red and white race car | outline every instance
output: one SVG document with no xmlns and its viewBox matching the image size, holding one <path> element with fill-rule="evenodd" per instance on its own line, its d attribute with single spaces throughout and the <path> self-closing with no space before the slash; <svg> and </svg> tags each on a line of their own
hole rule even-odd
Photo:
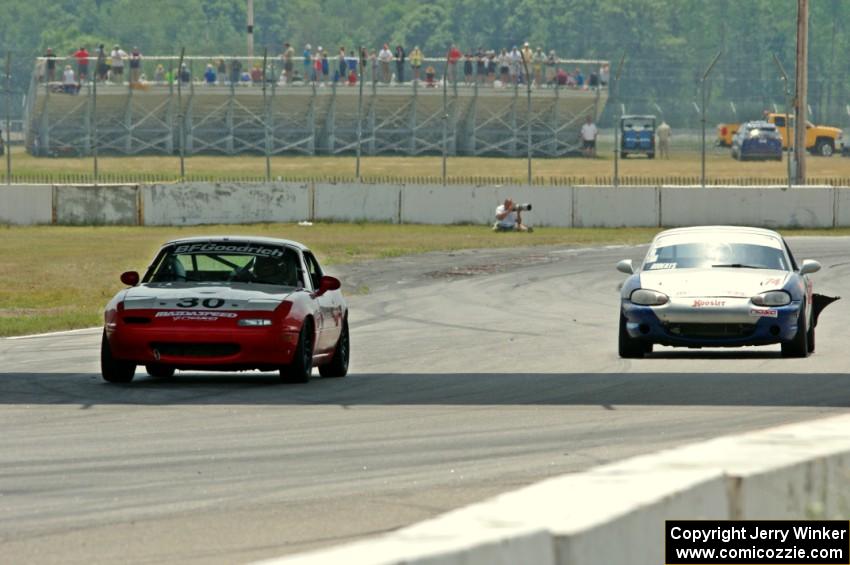
<svg viewBox="0 0 850 565">
<path fill-rule="evenodd" d="M 120 291 L 107 305 L 101 351 L 102 376 L 108 382 L 125 383 L 133 379 L 137 365 L 144 365 L 149 375 L 156 377 L 171 377 L 176 369 L 213 371 L 260 370 L 278 370 L 283 381 L 307 382 L 315 364 L 323 377 L 344 377 L 348 370 L 349 356 L 348 307 L 340 291 L 340 280 L 324 274 L 314 255 L 303 245 L 289 240 L 234 236 L 230 237 L 200 237 L 175 240 L 164 244 L 140 281 L 138 272 L 124 272 L 120 280 L 131 287 Z"/>
</svg>

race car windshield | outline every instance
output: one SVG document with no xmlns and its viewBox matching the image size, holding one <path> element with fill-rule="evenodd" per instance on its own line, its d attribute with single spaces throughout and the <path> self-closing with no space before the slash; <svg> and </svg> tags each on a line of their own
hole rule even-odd
<svg viewBox="0 0 850 565">
<path fill-rule="evenodd" d="M 246 244 L 210 244 L 177 245 L 163 253 L 145 282 L 158 283 L 188 282 L 205 283 L 240 283 L 300 287 L 300 273 L 298 256 L 295 250 L 281 247 L 253 246 Z"/>
<path fill-rule="evenodd" d="M 650 250 L 643 265 L 643 270 L 681 269 L 692 268 L 745 268 L 783 270 L 789 270 L 786 258 L 781 249 L 756 244 L 723 242 L 701 242 L 699 243 L 682 243 L 656 247 Z"/>
</svg>

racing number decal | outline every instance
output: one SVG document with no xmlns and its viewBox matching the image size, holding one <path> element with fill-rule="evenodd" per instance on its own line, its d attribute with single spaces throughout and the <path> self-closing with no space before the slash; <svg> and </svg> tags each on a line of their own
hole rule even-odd
<svg viewBox="0 0 850 565">
<path fill-rule="evenodd" d="M 201 301 L 199 298 L 191 297 L 181 299 L 176 305 L 177 307 L 184 308 L 194 308 L 200 303 L 203 307 L 212 309 L 219 308 L 225 304 L 225 300 L 220 298 L 208 298 Z"/>
</svg>

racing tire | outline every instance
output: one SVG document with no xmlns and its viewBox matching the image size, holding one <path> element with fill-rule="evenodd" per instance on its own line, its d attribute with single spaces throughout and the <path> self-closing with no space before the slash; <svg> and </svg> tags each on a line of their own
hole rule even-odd
<svg viewBox="0 0 850 565">
<path fill-rule="evenodd" d="M 808 330 L 804 304 L 800 309 L 797 324 L 798 330 L 794 337 L 791 341 L 781 343 L 782 356 L 792 358 L 804 358 L 808 356 L 810 351 L 808 341 Z"/>
<path fill-rule="evenodd" d="M 170 366 L 165 365 L 153 364 L 148 364 L 144 367 L 149 376 L 156 378 L 169 378 L 173 377 L 175 372 L 175 368 Z"/>
<path fill-rule="evenodd" d="M 314 339 L 311 322 L 306 320 L 302 327 L 292 362 L 288 365 L 280 369 L 280 377 L 283 382 L 292 383 L 305 383 L 309 382 L 312 370 L 313 345 Z"/>
<path fill-rule="evenodd" d="M 819 140 L 816 144 L 812 154 L 825 157 L 831 157 L 834 153 L 834 146 L 832 141 L 828 140 Z"/>
<path fill-rule="evenodd" d="M 341 378 L 347 375 L 350 356 L 350 344 L 348 323 L 346 318 L 343 322 L 343 327 L 335 348 L 331 362 L 327 364 L 319 366 L 319 373 L 324 378 Z"/>
<path fill-rule="evenodd" d="M 101 372 L 103 380 L 112 383 L 128 383 L 132 381 L 134 377 L 136 366 L 134 363 L 118 360 L 112 356 L 111 347 L 104 331 L 102 339 L 101 350 Z"/>
<path fill-rule="evenodd" d="M 626 329 L 626 317 L 621 313 L 620 316 L 619 327 L 618 350 L 620 358 L 642 358 L 645 353 L 651 352 L 652 344 L 643 342 L 630 336 Z M 649 351 L 647 351 L 647 344 L 649 347 Z"/>
<path fill-rule="evenodd" d="M 807 331 L 807 347 L 810 354 L 815 352 L 815 347 L 816 343 L 815 338 L 815 327 L 813 326 Z"/>
</svg>

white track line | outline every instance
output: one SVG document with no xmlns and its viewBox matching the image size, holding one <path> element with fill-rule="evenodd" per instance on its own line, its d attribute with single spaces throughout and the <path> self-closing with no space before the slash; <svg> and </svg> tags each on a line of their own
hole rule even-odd
<svg viewBox="0 0 850 565">
<path fill-rule="evenodd" d="M 80 334 L 99 331 L 103 328 L 100 327 L 88 327 L 90 328 L 85 328 L 70 330 L 37 334 L 0 338 L 4 340 L 15 340 L 35 338 Z"/>
</svg>

